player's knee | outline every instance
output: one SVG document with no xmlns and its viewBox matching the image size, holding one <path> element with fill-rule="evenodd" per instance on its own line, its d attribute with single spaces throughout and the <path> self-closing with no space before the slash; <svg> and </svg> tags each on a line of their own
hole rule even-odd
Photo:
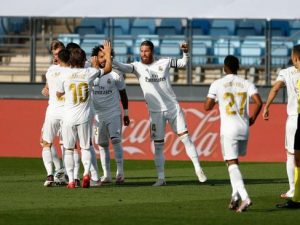
<svg viewBox="0 0 300 225">
<path fill-rule="evenodd" d="M 117 144 L 121 143 L 121 139 L 118 137 L 112 137 L 111 140 L 112 144 Z"/>
<path fill-rule="evenodd" d="M 104 142 L 100 141 L 98 144 L 100 147 L 105 148 L 109 147 L 109 143 L 108 142 Z"/>
</svg>

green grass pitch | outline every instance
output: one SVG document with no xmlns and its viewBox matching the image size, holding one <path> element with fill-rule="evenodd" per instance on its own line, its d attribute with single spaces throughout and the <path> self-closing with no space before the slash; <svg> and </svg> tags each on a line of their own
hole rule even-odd
<svg viewBox="0 0 300 225">
<path fill-rule="evenodd" d="M 241 163 L 241 169 L 247 189 L 253 202 L 253 206 L 245 213 L 239 214 L 227 209 L 230 198 L 231 189 L 227 169 L 223 162 L 201 162 L 209 180 L 205 184 L 198 184 L 191 162 L 187 161 L 166 161 L 167 186 L 155 187 L 151 186 L 155 180 L 154 161 L 125 161 L 126 184 L 119 186 L 111 184 L 96 188 L 84 189 L 80 188 L 71 190 L 64 187 L 55 187 L 47 188 L 43 187 L 45 172 L 41 159 L 9 158 L 0 158 L 0 224 L 27 225 L 35 224 L 40 225 L 47 224 L 51 225 L 110 224 L 147 225 L 154 224 L 163 225 L 224 224 L 241 224 L 246 225 L 265 224 L 269 225 L 280 224 L 296 224 L 300 222 L 299 210 L 284 210 L 275 208 L 275 204 L 283 201 L 279 197 L 280 193 L 286 191 L 288 187 L 284 163 Z M 112 171 L 114 171 L 114 162 L 112 162 Z"/>
</svg>

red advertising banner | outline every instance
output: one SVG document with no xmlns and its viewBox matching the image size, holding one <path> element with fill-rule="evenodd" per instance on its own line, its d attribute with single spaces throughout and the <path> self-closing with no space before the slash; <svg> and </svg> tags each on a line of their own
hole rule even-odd
<svg viewBox="0 0 300 225">
<path fill-rule="evenodd" d="M 47 105 L 47 100 L 10 100 L 4 99 L 0 101 L 0 157 L 41 157 L 41 147 L 39 143 L 40 134 Z M 271 117 L 269 121 L 264 121 L 260 115 L 256 122 L 250 129 L 250 135 L 247 156 L 241 158 L 242 161 L 280 162 L 285 160 L 284 139 L 286 115 L 286 105 L 282 104 L 271 105 Z M 208 161 L 223 161 L 220 148 L 219 129 L 219 115 L 217 107 L 212 111 L 206 113 L 203 109 L 203 103 L 199 102 L 181 102 L 180 104 L 184 111 L 186 118 L 190 135 L 195 145 L 201 160 Z M 125 159 L 153 159 L 153 146 L 150 139 L 148 112 L 144 101 L 131 101 L 129 104 L 129 113 L 131 120 L 130 127 L 123 127 L 123 143 Z M 183 145 L 169 126 L 167 126 L 165 140 L 165 156 L 167 160 L 189 160 Z"/>
</svg>

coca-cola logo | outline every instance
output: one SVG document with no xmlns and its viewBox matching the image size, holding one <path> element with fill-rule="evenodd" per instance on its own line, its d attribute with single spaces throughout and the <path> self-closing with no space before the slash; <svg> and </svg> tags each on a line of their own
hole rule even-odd
<svg viewBox="0 0 300 225">
<path fill-rule="evenodd" d="M 195 108 L 184 108 L 185 115 L 190 136 L 196 148 L 198 155 L 201 156 L 207 157 L 211 156 L 216 149 L 219 141 L 218 137 L 219 135 L 219 114 L 217 110 L 212 110 L 206 114 Z M 128 158 L 132 156 L 140 155 L 140 158 L 148 158 L 154 154 L 154 147 L 153 142 L 151 142 L 149 129 L 150 125 L 148 118 L 137 119 L 135 118 L 131 118 L 131 124 L 127 127 L 123 127 L 123 145 L 124 153 L 128 154 Z M 165 140 L 164 153 L 175 159 L 179 156 L 182 155 L 186 156 L 184 147 L 177 135 L 169 128 L 167 128 L 165 136 Z"/>
</svg>

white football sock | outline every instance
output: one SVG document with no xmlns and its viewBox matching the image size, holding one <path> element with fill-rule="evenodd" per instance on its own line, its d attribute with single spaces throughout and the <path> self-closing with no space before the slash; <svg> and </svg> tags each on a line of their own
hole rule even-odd
<svg viewBox="0 0 300 225">
<path fill-rule="evenodd" d="M 53 175 L 52 159 L 52 155 L 49 147 L 43 147 L 42 154 L 43 161 L 45 168 L 47 172 L 47 176 L 52 175 Z"/>
<path fill-rule="evenodd" d="M 103 147 L 99 146 L 100 155 L 100 159 L 103 172 L 103 176 L 105 177 L 109 177 L 109 178 L 111 177 L 110 168 L 110 158 L 109 147 Z"/>
<path fill-rule="evenodd" d="M 91 166 L 90 170 L 91 174 L 91 179 L 95 181 L 98 181 L 100 179 L 99 175 L 99 171 L 97 161 L 96 153 L 94 147 L 91 147 Z"/>
<path fill-rule="evenodd" d="M 295 162 L 294 155 L 290 154 L 287 153 L 286 169 L 288 177 L 289 185 L 289 190 L 294 190 L 295 188 L 294 176 L 295 172 Z"/>
<path fill-rule="evenodd" d="M 119 174 L 120 176 L 124 175 L 123 166 L 123 149 L 121 143 L 115 143 L 114 145 L 113 143 L 114 154 L 117 167 L 117 171 L 116 173 L 117 177 Z"/>
<path fill-rule="evenodd" d="M 241 172 L 240 173 L 239 166 L 236 164 L 231 164 L 233 165 L 229 165 L 228 168 L 230 179 L 233 185 L 236 189 L 240 196 L 242 200 L 243 201 L 247 199 L 248 198 L 248 194 L 245 188 Z"/>
<path fill-rule="evenodd" d="M 74 156 L 73 158 L 74 151 L 72 150 L 65 150 L 65 166 L 69 180 L 69 184 L 70 182 L 74 182 Z"/>
<path fill-rule="evenodd" d="M 82 162 L 84 169 L 83 176 L 88 175 L 90 171 L 91 163 L 91 153 L 90 149 L 81 149 L 82 157 Z"/>
<path fill-rule="evenodd" d="M 239 199 L 239 197 L 237 189 L 233 182 L 231 178 L 230 177 L 230 181 L 232 188 L 232 196 L 231 194 L 232 198 L 232 199 L 237 200 Z M 229 174 L 230 172 L 229 171 L 229 167 L 228 170 Z"/>
<path fill-rule="evenodd" d="M 189 157 L 191 160 L 194 166 L 195 172 L 197 173 L 201 168 L 196 149 L 188 134 L 186 134 L 180 137 L 180 138 L 185 147 L 186 152 Z"/>
<path fill-rule="evenodd" d="M 56 171 L 57 171 L 62 168 L 61 162 L 57 154 L 57 152 L 53 144 L 51 147 L 51 149 L 52 159 L 54 164 L 55 170 Z"/>
<path fill-rule="evenodd" d="M 74 161 L 74 179 L 79 179 L 79 174 L 81 160 L 80 162 L 80 154 L 78 150 L 76 149 L 74 149 L 73 157 Z"/>
<path fill-rule="evenodd" d="M 164 162 L 165 164 L 163 149 L 164 151 L 164 143 L 155 143 L 154 141 L 155 151 L 155 155 L 154 159 L 157 172 L 158 178 L 159 179 L 165 179 L 164 166 Z"/>
</svg>

